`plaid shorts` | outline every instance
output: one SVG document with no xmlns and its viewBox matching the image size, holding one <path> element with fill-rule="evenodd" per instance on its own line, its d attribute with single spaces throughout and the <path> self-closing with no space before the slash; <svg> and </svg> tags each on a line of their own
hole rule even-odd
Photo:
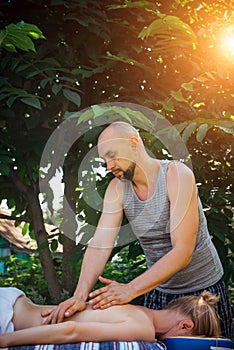
<svg viewBox="0 0 234 350">
<path fill-rule="evenodd" d="M 220 323 L 221 333 L 222 336 L 229 339 L 234 340 L 234 330 L 232 312 L 230 304 L 227 296 L 226 289 L 225 285 L 223 281 L 220 281 L 215 284 L 204 289 L 216 295 L 220 295 L 220 299 L 217 305 L 217 311 L 219 315 L 220 319 Z M 189 293 L 173 294 L 165 293 L 155 289 L 145 294 L 144 306 L 153 309 L 164 309 L 169 302 L 174 299 L 180 297 L 187 295 L 198 295 L 204 290 L 200 290 Z"/>
</svg>

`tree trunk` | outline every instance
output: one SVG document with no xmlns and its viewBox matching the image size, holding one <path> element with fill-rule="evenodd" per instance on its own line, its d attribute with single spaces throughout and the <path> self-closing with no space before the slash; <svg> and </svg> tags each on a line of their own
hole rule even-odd
<svg viewBox="0 0 234 350">
<path fill-rule="evenodd" d="M 75 242 L 67 237 L 65 236 L 64 235 L 63 248 L 63 253 L 62 274 L 62 288 L 67 291 L 68 291 L 70 297 L 73 294 L 76 286 L 76 267 L 74 264 L 75 259 L 71 259 L 73 258 L 76 250 Z"/>
<path fill-rule="evenodd" d="M 35 236 L 37 243 L 39 256 L 44 276 L 47 283 L 48 288 L 51 299 L 53 303 L 59 303 L 61 298 L 61 288 L 59 284 L 58 277 L 56 273 L 51 252 L 48 245 L 47 232 L 46 232 L 41 208 L 39 200 L 39 193 L 38 184 L 32 181 L 31 170 L 28 165 L 27 170 L 29 174 L 29 178 L 31 179 L 31 185 L 27 185 L 22 181 L 18 175 L 17 171 L 10 169 L 10 175 L 11 179 L 16 189 L 23 193 L 28 200 L 29 207 L 31 212 L 32 224 L 35 232 Z M 38 248 L 42 245 L 46 245 L 42 249 Z"/>
<path fill-rule="evenodd" d="M 39 201 L 38 195 L 38 191 L 35 189 L 36 185 L 31 187 L 27 191 L 28 200 L 32 217 L 32 221 L 35 233 L 36 240 L 38 245 L 38 251 L 41 264 L 45 279 L 46 280 L 50 296 L 53 303 L 59 303 L 61 300 L 61 289 L 56 272 L 54 267 L 53 258 L 50 250 L 48 244 L 40 250 L 40 246 L 45 244 L 48 240 L 47 235 L 48 235 L 45 229 L 42 211 Z"/>
<path fill-rule="evenodd" d="M 63 237 L 63 252 L 62 275 L 62 285 L 63 289 L 69 292 L 69 295 L 72 295 L 76 286 L 76 268 L 75 264 L 76 242 L 76 238 L 77 224 L 75 216 L 76 210 L 76 206 L 75 189 L 77 186 L 77 176 L 76 172 L 72 171 L 69 165 L 64 168 L 64 181 L 65 187 L 63 207 L 63 215 L 62 230 L 64 234 Z"/>
</svg>

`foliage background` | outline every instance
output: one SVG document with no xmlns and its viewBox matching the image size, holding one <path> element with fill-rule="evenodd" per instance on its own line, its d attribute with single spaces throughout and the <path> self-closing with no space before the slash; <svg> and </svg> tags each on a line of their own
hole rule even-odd
<svg viewBox="0 0 234 350">
<path fill-rule="evenodd" d="M 37 242 L 39 248 L 36 269 L 43 277 L 33 279 L 31 283 L 41 287 L 43 294 L 54 302 L 58 302 L 65 293 L 71 294 L 75 287 L 78 268 L 86 247 L 74 244 L 74 237 L 77 227 L 74 219 L 73 230 L 68 237 L 57 230 L 50 241 L 43 223 L 54 214 L 52 204 L 53 192 L 47 195 L 49 215 L 44 215 L 39 199 L 39 168 L 42 151 L 52 131 L 73 113 L 98 104 L 109 102 L 127 102 L 139 104 L 158 112 L 177 128 L 189 150 L 202 201 L 207 215 L 210 232 L 222 260 L 225 271 L 225 281 L 232 294 L 234 269 L 233 206 L 232 182 L 233 176 L 233 123 L 234 117 L 233 74 L 234 68 L 233 51 L 228 51 L 224 44 L 224 35 L 234 33 L 233 22 L 234 5 L 232 1 L 199 1 L 193 0 L 155 1 L 105 1 L 77 0 L 29 1 L 6 1 L 0 4 L 0 16 L 1 30 L 0 35 L 1 53 L 0 100 L 2 104 L 0 124 L 0 200 L 7 199 L 7 204 L 19 221 L 28 220 L 24 228 Z M 98 119 L 104 116 L 94 109 L 88 117 L 93 129 L 71 147 L 63 168 L 63 180 L 65 184 L 65 193 L 70 205 L 79 216 L 84 211 L 84 219 L 96 225 L 99 213 L 85 204 L 82 190 L 77 190 L 76 172 L 90 144 L 94 145 L 100 128 L 95 128 Z M 160 142 L 146 133 L 142 127 L 141 134 L 147 145 L 158 158 L 165 157 Z M 12 262 L 8 279 L 0 282 L 15 284 L 16 269 L 22 278 L 28 280 L 24 272 L 20 272 L 21 263 Z M 56 248 L 58 239 L 65 246 L 61 264 L 57 262 L 52 253 Z M 66 222 L 61 221 L 67 210 L 64 203 L 63 213 L 55 213 L 59 225 L 66 231 Z M 134 123 L 134 115 L 128 115 L 119 109 L 117 114 L 123 119 L 129 118 Z M 92 179 L 92 166 L 89 167 L 90 178 L 84 179 L 84 192 Z M 105 189 L 108 179 L 101 179 L 98 186 L 100 193 Z M 57 164 L 48 173 L 44 181 L 52 179 Z M 139 249 L 133 260 L 142 253 Z M 133 255 L 132 243 L 129 256 Z M 90 232 L 86 232 L 87 240 Z"/>
</svg>

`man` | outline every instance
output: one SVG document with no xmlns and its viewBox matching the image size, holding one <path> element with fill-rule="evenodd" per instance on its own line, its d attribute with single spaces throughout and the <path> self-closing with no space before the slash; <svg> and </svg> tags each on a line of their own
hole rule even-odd
<svg viewBox="0 0 234 350">
<path fill-rule="evenodd" d="M 218 305 L 222 335 L 228 338 L 232 338 L 232 319 L 230 306 L 227 299 L 224 284 L 221 280 L 223 273 L 222 266 L 214 246 L 211 241 L 202 207 L 197 193 L 197 189 L 193 173 L 187 166 L 180 162 L 155 159 L 149 156 L 136 129 L 126 122 L 116 122 L 109 125 L 100 135 L 98 141 L 98 149 L 100 157 L 106 162 L 107 170 L 111 171 L 115 176 L 107 188 L 104 199 L 103 210 L 94 236 L 86 251 L 83 261 L 80 277 L 73 297 L 60 304 L 47 319 L 46 323 L 54 323 L 62 321 L 66 317 L 85 308 L 87 297 L 92 298 L 89 302 L 94 309 L 105 309 L 114 305 L 127 303 L 140 295 L 145 294 L 145 306 L 155 309 L 163 309 L 171 299 L 188 294 L 198 294 L 205 289 L 215 294 L 220 294 L 220 301 Z M 109 257 L 122 221 L 124 212 L 144 251 L 149 269 L 125 285 L 101 277 L 102 272 Z M 98 278 L 106 286 L 90 293 Z"/>
</svg>

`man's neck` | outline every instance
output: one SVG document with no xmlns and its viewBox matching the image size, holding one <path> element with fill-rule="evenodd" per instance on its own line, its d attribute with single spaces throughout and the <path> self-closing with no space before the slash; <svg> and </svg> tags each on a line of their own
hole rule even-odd
<svg viewBox="0 0 234 350">
<path fill-rule="evenodd" d="M 151 197 L 155 190 L 156 184 L 158 178 L 158 174 L 160 166 L 160 160 L 158 160 L 148 157 L 141 165 L 137 165 L 135 171 L 134 176 L 132 181 L 134 189 L 137 195 L 141 200 L 145 200 Z"/>
</svg>

